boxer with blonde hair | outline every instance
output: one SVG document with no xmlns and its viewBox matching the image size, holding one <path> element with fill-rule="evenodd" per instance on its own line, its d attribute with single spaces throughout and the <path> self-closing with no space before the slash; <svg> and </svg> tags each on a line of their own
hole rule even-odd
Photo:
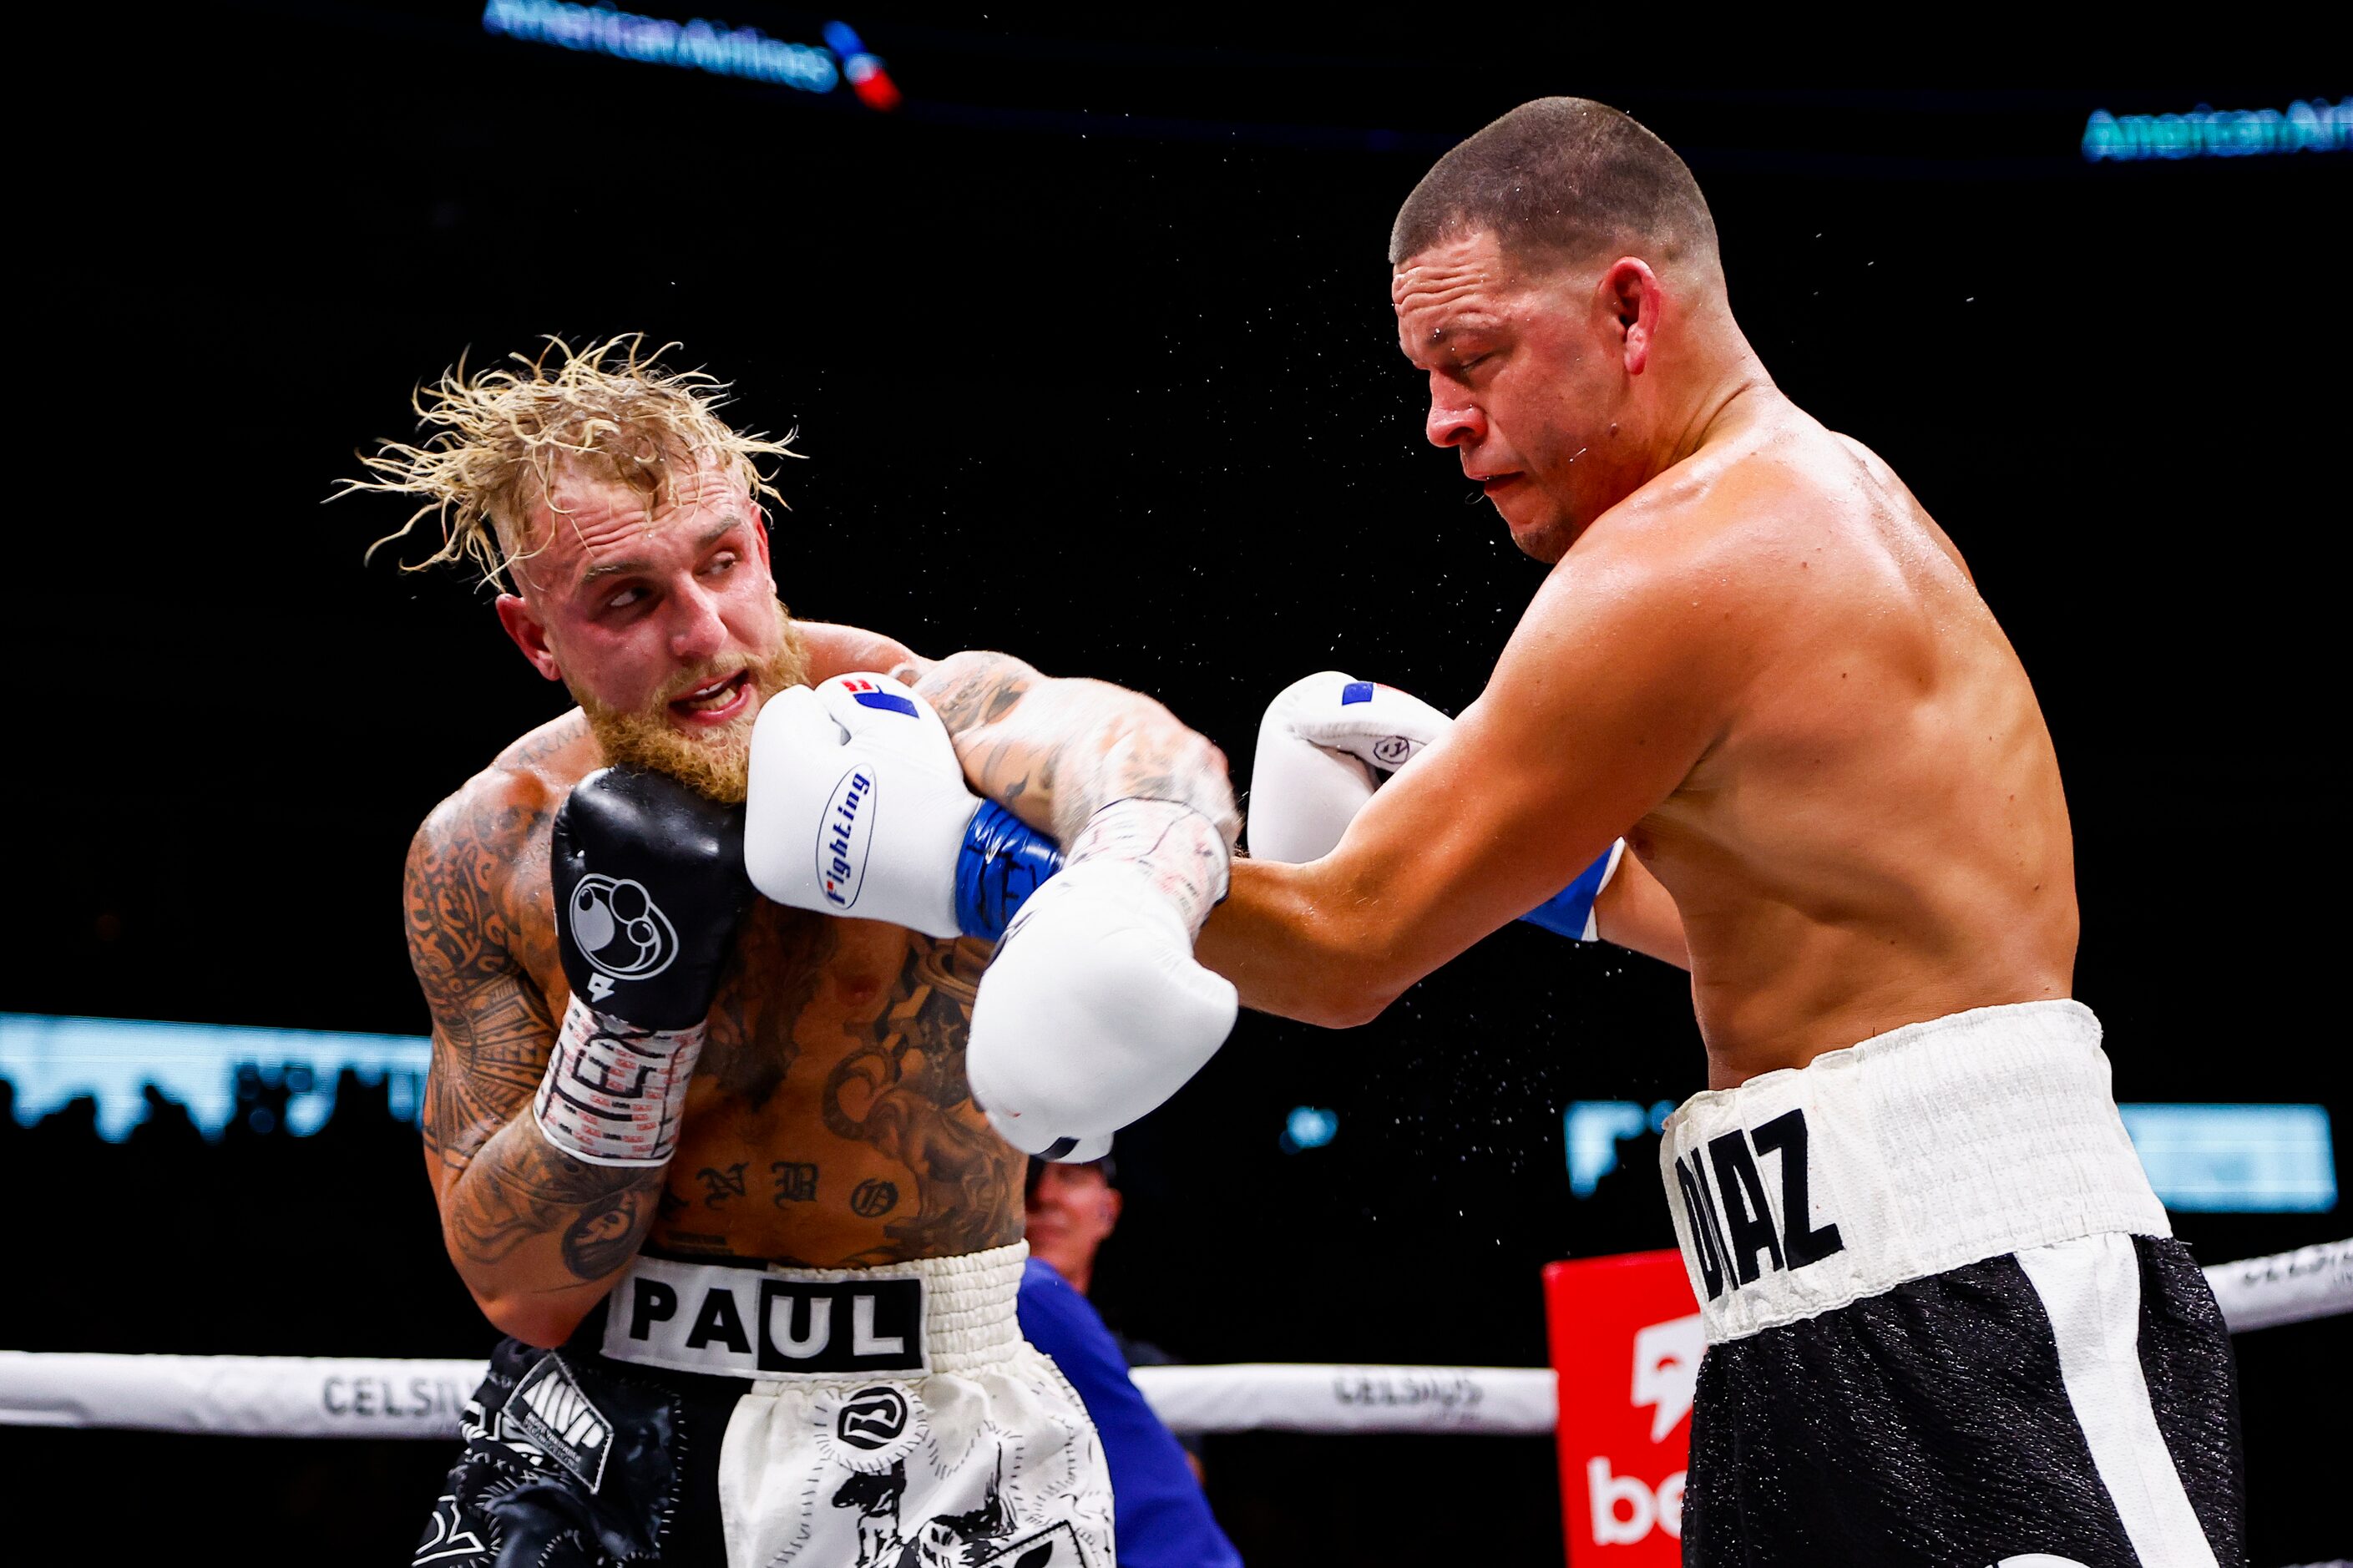
<svg viewBox="0 0 2353 1568">
<path fill-rule="evenodd" d="M 1161 989 L 1126 1044 L 1198 1066 L 1231 1025 L 1232 988 L 1191 964 L 1190 931 L 1221 886 L 1236 821 L 1221 754 L 1152 700 L 1095 681 L 1052 679 L 1000 653 L 927 659 L 879 633 L 793 620 L 777 600 L 761 498 L 779 499 L 762 462 L 790 455 L 789 442 L 734 431 L 717 414 L 723 387 L 625 339 L 447 375 L 417 399 L 427 437 L 383 446 L 352 489 L 411 497 L 440 532 L 429 562 L 468 563 L 499 586 L 495 614 L 524 658 L 577 706 L 518 740 L 429 815 L 408 854 L 406 910 L 411 955 L 434 1021 L 423 1148 L 451 1261 L 504 1340 L 465 1419 L 466 1447 L 417 1552 L 419 1563 L 583 1564 L 619 1560 L 863 1568 L 947 1554 L 1054 1568 L 1113 1562 L 1113 1506 L 1102 1446 L 1072 1386 L 1018 1331 L 1025 1157 L 996 1133 L 965 1081 L 974 1011 L 995 1006 L 1006 1029 L 1071 1032 L 1057 986 Z M 991 1003 L 992 953 L 1022 889 L 1062 863 L 1070 843 L 1071 920 L 1030 924 L 1009 998 Z M 871 837 L 880 821 L 934 858 L 917 866 Z M 814 792 L 773 781 L 798 763 L 822 776 Z"/>
</svg>

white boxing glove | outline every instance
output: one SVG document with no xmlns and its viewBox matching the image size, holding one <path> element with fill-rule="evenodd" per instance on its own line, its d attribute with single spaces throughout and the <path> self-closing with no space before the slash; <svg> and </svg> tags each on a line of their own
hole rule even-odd
<svg viewBox="0 0 2353 1568">
<path fill-rule="evenodd" d="M 1162 1104 L 1213 1056 L 1232 1028 L 1239 1008 L 1234 985 L 1198 963 L 1191 950 L 1200 925 L 1228 884 L 1229 850 L 1213 823 L 1191 808 L 1162 800 L 1123 800 L 1099 810 L 1070 847 L 1069 865 L 1033 894 L 1013 921 L 978 988 L 967 1048 L 966 1073 L 975 1097 L 1002 1137 L 1026 1152 L 1057 1161 L 1099 1158 L 1114 1132 Z"/>
<path fill-rule="evenodd" d="M 1401 690 L 1328 670 L 1296 681 L 1275 698 L 1262 716 L 1252 769 L 1247 830 L 1253 858 L 1294 864 L 1320 858 L 1337 846 L 1348 825 L 1371 797 L 1384 773 L 1397 770 L 1445 732 L 1453 721 L 1427 703 Z"/>
<path fill-rule="evenodd" d="M 945 726 L 925 698 L 888 675 L 863 673 L 828 679 L 815 688 L 791 688 L 767 700 L 755 723 L 751 745 L 744 858 L 753 885 L 773 901 L 823 913 L 889 921 L 936 937 L 997 936 L 1013 908 L 1060 863 L 1054 844 L 971 793 Z"/>
<path fill-rule="evenodd" d="M 1446 733 L 1454 721 L 1410 693 L 1329 671 L 1304 678 L 1278 694 L 1262 717 L 1252 770 L 1247 829 L 1254 858 L 1300 864 L 1330 854 L 1382 781 Z M 1620 864 L 1625 846 L 1618 839 L 1558 894 L 1520 919 L 1579 942 L 1599 941 L 1596 902 Z"/>
</svg>

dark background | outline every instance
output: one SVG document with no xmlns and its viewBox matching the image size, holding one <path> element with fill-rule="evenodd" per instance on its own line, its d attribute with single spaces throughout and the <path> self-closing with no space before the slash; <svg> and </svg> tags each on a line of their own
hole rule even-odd
<svg viewBox="0 0 2353 1568">
<path fill-rule="evenodd" d="M 2290 30 L 2252 71 L 2199 58 L 2133 78 L 2002 43 L 1877 60 L 1762 39 L 1683 39 L 1673 59 L 1568 33 L 1492 38 L 1373 16 L 1347 36 L 1258 17 L 987 21 L 976 10 L 850 16 L 909 99 L 889 117 L 828 98 L 484 37 L 476 8 L 221 5 L 78 16 L 26 59 L 54 103 L 17 164 L 31 285 L 17 329 L 17 590 L 6 617 L 15 814 L 0 1009 L 423 1033 L 394 908 L 403 849 L 426 810 L 560 700 L 507 647 L 479 591 L 360 557 L 403 514 L 374 498 L 319 505 L 365 441 L 410 432 L 406 391 L 466 351 L 479 363 L 546 334 L 644 330 L 739 384 L 738 423 L 801 434 L 776 537 L 776 577 L 797 614 L 875 626 L 933 655 L 979 645 L 1153 691 L 1245 763 L 1264 700 L 1300 673 L 1337 667 L 1461 707 L 1540 576 L 1419 430 L 1420 386 L 1396 354 L 1382 251 L 1394 208 L 1439 151 L 1525 97 L 1571 90 L 1626 106 L 1687 155 L 1715 206 L 1737 312 L 1786 390 L 1889 458 L 1957 542 L 2036 679 L 2068 777 L 2084 919 L 2077 993 L 2104 1016 L 2120 1100 L 2321 1101 L 2348 1124 L 2341 1023 L 2306 1026 L 2341 963 L 2333 906 L 2308 894 L 2335 851 L 2347 351 L 2342 230 L 2353 154 L 2088 167 L 2075 151 L 2086 112 L 2270 106 L 2342 90 Z M 1672 1243 L 1648 1142 L 1587 1202 L 1568 1194 L 1559 1119 L 1570 1099 L 1676 1100 L 1704 1081 L 1683 978 L 1650 962 L 1514 928 L 1427 981 L 1374 1026 L 1339 1035 L 1252 1016 L 1200 1079 L 1121 1143 L 1129 1218 L 1103 1261 L 1097 1299 L 1113 1322 L 1187 1359 L 1542 1363 L 1541 1262 Z M 413 1132 L 352 1089 L 314 1139 L 146 1131 L 110 1147 L 74 1112 L 0 1134 L 23 1243 L 0 1299 L 0 1344 L 36 1349 L 473 1356 L 492 1340 L 442 1258 Z M 248 1561 L 405 1563 L 449 1455 L 439 1446 L 0 1431 L 0 1473 L 55 1522 L 99 1519 L 125 1547 L 234 1542 Z M 1559 1561 L 1550 1446 L 1536 1440 L 1213 1437 L 1211 1499 L 1253 1563 Z M 2342 1510 L 2321 1496 L 2325 1366 L 2344 1364 L 2341 1323 L 2242 1338 L 2255 1563 L 2344 1552 Z M 2208 1262 L 2333 1237 L 2342 1216 L 2179 1215 L 2177 1226 Z M 1303 1103 L 1337 1110 L 1328 1148 L 1282 1152 L 1283 1113 Z M 812 42 L 825 16 L 731 3 L 719 15 Z M 1898 85 L 1966 68 L 2031 88 Z"/>
</svg>

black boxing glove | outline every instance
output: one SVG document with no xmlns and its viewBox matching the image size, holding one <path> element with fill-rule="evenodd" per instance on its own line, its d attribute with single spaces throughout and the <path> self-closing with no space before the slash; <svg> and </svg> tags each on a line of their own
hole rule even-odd
<svg viewBox="0 0 2353 1568">
<path fill-rule="evenodd" d="M 551 858 L 560 955 L 573 994 L 533 1109 L 547 1141 L 578 1159 L 605 1165 L 659 1165 L 674 1152 L 685 1092 L 705 1035 L 707 1018 L 739 924 L 754 894 L 743 861 L 743 809 L 712 802 L 663 774 L 610 767 L 584 777 L 556 813 Z"/>
<path fill-rule="evenodd" d="M 736 929 L 754 893 L 744 866 L 744 808 L 715 803 L 665 775 L 644 770 L 607 767 L 585 776 L 555 814 L 550 871 L 557 900 L 561 961 L 574 994 L 598 1012 L 643 1026 L 675 1032 L 702 1023 L 713 1000 Z"/>
</svg>

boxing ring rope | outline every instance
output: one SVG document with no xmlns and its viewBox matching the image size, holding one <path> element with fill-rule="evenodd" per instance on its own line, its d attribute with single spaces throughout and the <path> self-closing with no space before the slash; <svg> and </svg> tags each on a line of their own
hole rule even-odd
<svg viewBox="0 0 2353 1568">
<path fill-rule="evenodd" d="M 283 1437 L 406 1437 L 455 1439 L 461 1410 L 486 1371 L 481 1361 L 0 1352 L 0 1426 L 109 1428 Z M 1149 1404 L 1172 1428 L 1197 1432 L 1437 1433 L 1549 1436 L 1556 1424 L 1556 1373 L 1549 1368 L 1259 1363 L 1139 1367 L 1132 1375 Z M 2287 1253 L 2209 1267 L 2205 1273 L 2232 1333 L 2353 1312 L 2353 1237 Z"/>
</svg>

